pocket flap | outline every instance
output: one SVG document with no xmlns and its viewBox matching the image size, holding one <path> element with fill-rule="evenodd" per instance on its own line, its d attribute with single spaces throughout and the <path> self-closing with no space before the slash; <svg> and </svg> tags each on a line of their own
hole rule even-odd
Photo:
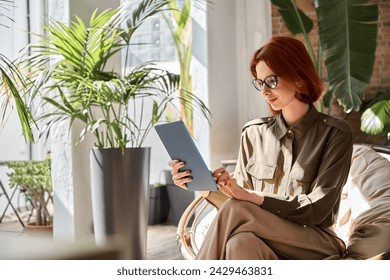
<svg viewBox="0 0 390 280">
<path fill-rule="evenodd" d="M 274 165 L 272 165 L 261 163 L 257 163 L 253 161 L 250 161 L 247 166 L 246 168 L 247 172 L 257 179 L 259 180 L 264 179 L 273 179 L 275 174 L 276 168 L 278 168 Z"/>
</svg>

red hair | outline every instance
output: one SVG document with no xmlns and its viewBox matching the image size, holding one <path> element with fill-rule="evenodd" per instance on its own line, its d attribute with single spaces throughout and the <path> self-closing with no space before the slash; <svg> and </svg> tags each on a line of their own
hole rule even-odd
<svg viewBox="0 0 390 280">
<path fill-rule="evenodd" d="M 260 61 L 264 61 L 271 70 L 278 76 L 290 83 L 296 86 L 297 90 L 296 96 L 300 101 L 311 104 L 317 101 L 321 96 L 324 90 L 324 85 L 316 70 L 312 61 L 303 43 L 295 38 L 279 36 L 281 37 L 274 37 L 267 43 L 254 52 L 250 65 L 250 69 L 254 78 L 257 78 L 256 66 Z M 280 111 L 275 111 L 271 109 L 272 113 L 276 114 Z M 301 84 L 298 88 L 297 84 Z"/>
</svg>

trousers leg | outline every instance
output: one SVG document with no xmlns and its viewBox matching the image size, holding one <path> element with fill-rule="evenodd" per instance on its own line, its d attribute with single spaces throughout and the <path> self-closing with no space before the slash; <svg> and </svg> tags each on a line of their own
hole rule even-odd
<svg viewBox="0 0 390 280">
<path fill-rule="evenodd" d="M 279 259 L 278 258 L 271 248 L 266 245 L 263 241 L 252 233 L 248 232 L 240 232 L 231 237 L 227 242 L 226 247 L 226 260 L 258 260 L 260 259 L 273 260 Z"/>
<path fill-rule="evenodd" d="M 231 238 L 240 233 L 251 233 L 258 238 L 272 250 L 275 255 L 290 259 L 323 259 L 332 256 L 341 257 L 345 250 L 345 246 L 341 240 L 318 227 L 306 227 L 279 217 L 271 213 L 252 203 L 233 199 L 230 199 L 224 203 L 210 227 L 201 247 L 197 255 L 197 259 L 227 259 L 227 246 Z M 235 253 L 242 258 L 246 258 L 244 248 L 243 252 Z M 258 257 L 262 257 L 266 258 L 268 257 L 259 252 Z M 260 251 L 265 248 L 260 245 L 258 249 Z M 236 250 L 240 250 L 239 246 Z"/>
</svg>

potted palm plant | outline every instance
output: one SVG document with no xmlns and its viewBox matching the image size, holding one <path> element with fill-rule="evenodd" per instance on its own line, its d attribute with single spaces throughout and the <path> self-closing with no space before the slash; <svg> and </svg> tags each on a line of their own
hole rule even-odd
<svg viewBox="0 0 390 280">
<path fill-rule="evenodd" d="M 59 122 L 65 120 L 70 121 L 71 127 L 76 120 L 84 125 L 78 140 L 82 141 L 87 134 L 93 135 L 96 144 L 90 151 L 91 187 L 95 238 L 98 243 L 103 243 L 113 235 L 119 236 L 125 248 L 123 257 L 127 259 L 144 259 L 146 252 L 146 242 L 150 147 L 143 147 L 144 140 L 156 123 L 160 121 L 168 105 L 177 103 L 190 104 L 186 99 L 177 94 L 180 76 L 161 69 L 151 62 L 141 64 L 131 69 L 127 69 L 127 59 L 134 32 L 149 18 L 167 8 L 165 0 L 143 0 L 130 14 L 129 9 L 130 1 L 126 1 L 123 5 L 114 10 L 106 10 L 99 14 L 96 12 L 91 16 L 88 27 L 79 17 L 68 26 L 59 22 L 52 21 L 45 27 L 48 33 L 39 44 L 31 46 L 32 55 L 23 60 L 31 75 L 30 96 L 42 97 L 43 107 L 49 106 L 50 111 L 36 116 L 37 123 L 44 128 L 41 132 L 48 132 Z M 107 66 L 115 55 L 125 53 L 124 68 L 118 72 Z M 209 112 L 201 100 L 191 96 L 201 113 L 207 118 Z"/>
<path fill-rule="evenodd" d="M 10 188 L 14 188 L 18 187 L 25 196 L 28 201 L 32 203 L 34 215 L 33 220 L 29 225 L 51 230 L 52 226 L 52 214 L 49 210 L 48 206 L 52 200 L 51 162 L 49 157 L 42 161 L 27 161 L 8 162 L 7 167 L 12 171 L 6 174 L 9 176 L 9 184 Z"/>
</svg>

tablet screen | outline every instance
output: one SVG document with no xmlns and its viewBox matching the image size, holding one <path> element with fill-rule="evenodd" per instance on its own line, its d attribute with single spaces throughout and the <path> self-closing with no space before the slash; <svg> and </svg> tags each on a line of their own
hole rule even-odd
<svg viewBox="0 0 390 280">
<path fill-rule="evenodd" d="M 172 160 L 177 160 L 185 162 L 184 170 L 190 170 L 193 180 L 187 184 L 189 190 L 196 191 L 216 191 L 218 188 L 214 179 L 210 171 L 204 161 L 189 132 L 182 121 L 177 121 L 156 125 L 155 129 L 163 144 Z"/>
</svg>

